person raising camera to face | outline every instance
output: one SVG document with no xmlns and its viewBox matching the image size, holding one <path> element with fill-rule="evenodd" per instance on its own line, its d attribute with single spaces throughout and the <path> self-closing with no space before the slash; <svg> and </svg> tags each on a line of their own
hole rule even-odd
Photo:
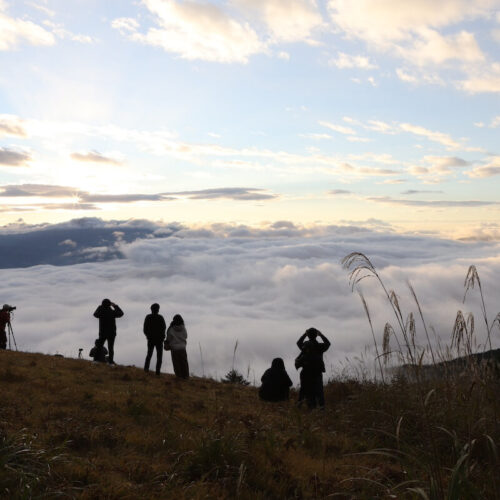
<svg viewBox="0 0 500 500">
<path fill-rule="evenodd" d="M 99 338 L 102 342 L 103 346 L 105 341 L 107 341 L 109 354 L 108 359 L 108 363 L 114 365 L 114 346 L 116 334 L 116 318 L 121 318 L 124 314 L 120 307 L 106 298 L 102 300 L 101 304 L 94 313 L 94 317 L 99 319 Z"/>
<path fill-rule="evenodd" d="M 11 319 L 10 312 L 16 308 L 9 305 L 5 303 L 0 311 L 0 349 L 6 349 L 7 345 L 7 336 L 6 329 L 9 324 Z"/>
</svg>

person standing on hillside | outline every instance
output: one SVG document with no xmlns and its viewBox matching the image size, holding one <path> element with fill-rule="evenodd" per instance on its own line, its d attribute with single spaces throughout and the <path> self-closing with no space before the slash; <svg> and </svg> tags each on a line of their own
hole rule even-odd
<svg viewBox="0 0 500 500">
<path fill-rule="evenodd" d="M 186 379 L 189 378 L 189 368 L 186 349 L 187 337 L 187 333 L 182 315 L 176 314 L 173 319 L 167 331 L 166 348 L 171 349 L 171 355 L 174 372 L 177 377 Z"/>
<path fill-rule="evenodd" d="M 7 336 L 6 329 L 10 322 L 10 314 L 11 306 L 5 304 L 0 311 L 0 349 L 6 350 L 7 346 Z"/>
<path fill-rule="evenodd" d="M 325 371 L 325 366 L 323 358 L 323 353 L 327 351 L 331 344 L 327 338 L 316 328 L 309 328 L 298 340 L 297 345 L 301 352 L 295 363 L 297 369 L 301 367 L 300 380 L 299 404 L 305 398 L 309 408 L 312 409 L 318 405 L 323 410 L 325 404 L 324 400 L 323 381 L 322 375 Z M 318 336 L 323 340 L 320 344 L 317 340 Z"/>
<path fill-rule="evenodd" d="M 151 313 L 146 316 L 144 321 L 143 332 L 147 339 L 147 355 L 145 360 L 144 371 L 148 372 L 153 352 L 156 348 L 157 363 L 156 361 L 156 375 L 159 376 L 162 362 L 163 348 L 163 342 L 165 338 L 166 324 L 163 316 L 159 314 L 160 305 L 156 303 L 151 305 Z"/>
<path fill-rule="evenodd" d="M 109 364 L 115 364 L 114 359 L 114 346 L 116 334 L 116 318 L 121 318 L 124 314 L 120 307 L 106 298 L 107 299 L 103 299 L 102 304 L 98 307 L 94 313 L 94 317 L 99 318 L 99 337 L 102 341 L 102 346 L 106 340 L 107 342 L 109 354 L 108 360 Z"/>
</svg>

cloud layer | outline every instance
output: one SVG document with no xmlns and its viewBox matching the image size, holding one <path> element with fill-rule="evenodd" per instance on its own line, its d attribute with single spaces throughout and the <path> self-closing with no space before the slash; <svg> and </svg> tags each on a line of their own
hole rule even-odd
<svg viewBox="0 0 500 500">
<path fill-rule="evenodd" d="M 405 280 L 410 279 L 418 294 L 427 320 L 444 342 L 448 342 L 457 309 L 470 309 L 479 314 L 479 302 L 473 293 L 465 306 L 461 303 L 463 279 L 470 263 L 478 265 L 490 317 L 495 314 L 500 290 L 496 277 L 500 271 L 497 243 L 485 242 L 468 243 L 373 231 L 357 226 L 323 226 L 301 227 L 285 221 L 258 228 L 220 224 L 205 227 L 149 226 L 149 234 L 132 241 L 119 233 L 127 234 L 127 223 L 106 223 L 93 219 L 86 223 L 90 232 L 101 230 L 103 225 L 115 233 L 113 245 L 86 249 L 97 260 L 107 248 L 119 249 L 124 259 L 57 267 L 41 265 L 25 269 L 5 269 L 2 274 L 7 295 L 3 300 L 18 306 L 14 326 L 18 345 L 23 349 L 76 355 L 78 347 L 91 348 L 98 327 L 91 313 L 105 295 L 115 301 L 125 310 L 125 317 L 118 321 L 117 362 L 142 365 L 145 352 L 145 342 L 141 331 L 143 319 L 151 303 L 158 301 L 167 320 L 179 312 L 185 317 L 189 335 L 188 353 L 193 372 L 221 376 L 230 368 L 233 346 L 238 339 L 237 366 L 244 373 L 250 364 L 250 378 L 258 379 L 273 357 L 284 357 L 289 371 L 297 379 L 292 363 L 296 353 L 295 341 L 307 327 L 316 326 L 332 340 L 333 346 L 327 357 L 328 371 L 341 369 L 341 361 L 356 356 L 370 343 L 370 334 L 358 296 L 350 292 L 346 271 L 340 267 L 340 259 L 352 251 L 362 251 L 371 257 L 389 288 L 395 288 L 406 313 L 414 308 L 405 287 Z M 377 337 L 381 337 L 384 323 L 393 319 L 374 282 L 363 280 L 363 287 L 372 315 Z M 79 243 L 67 233 L 77 222 L 59 228 L 59 247 L 68 251 L 78 251 Z M 477 316 L 479 342 L 483 341 Z M 494 344 L 498 346 L 500 337 L 495 333 Z M 164 367 L 171 372 L 168 356 Z M 424 342 L 421 329 L 417 342 Z M 202 369 L 200 355 L 201 347 L 204 364 Z"/>
</svg>

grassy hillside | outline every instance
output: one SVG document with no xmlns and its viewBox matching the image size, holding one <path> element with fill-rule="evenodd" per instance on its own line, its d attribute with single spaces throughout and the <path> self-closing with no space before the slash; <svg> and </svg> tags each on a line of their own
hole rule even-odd
<svg viewBox="0 0 500 500">
<path fill-rule="evenodd" d="M 498 446 L 500 438 L 500 385 L 492 372 L 475 370 L 464 377 L 416 384 L 401 381 L 388 385 L 347 381 L 330 383 L 326 390 L 327 409 L 323 412 L 296 408 L 294 404 L 260 403 L 256 389 L 196 378 L 185 381 L 163 374 L 159 379 L 134 367 L 111 367 L 80 360 L 6 351 L 0 353 L 0 498 L 82 498 L 86 499 L 213 498 L 269 499 L 296 498 L 445 498 L 500 498 Z"/>
</svg>

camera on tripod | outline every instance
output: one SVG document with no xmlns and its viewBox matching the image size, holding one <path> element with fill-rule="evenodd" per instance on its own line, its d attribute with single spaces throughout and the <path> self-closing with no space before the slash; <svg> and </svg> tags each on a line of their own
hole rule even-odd
<svg viewBox="0 0 500 500">
<path fill-rule="evenodd" d="M 3 309 L 7 311 L 7 312 L 11 312 L 17 309 L 17 307 L 15 306 L 13 306 L 6 304 L 3 307 Z"/>
</svg>

